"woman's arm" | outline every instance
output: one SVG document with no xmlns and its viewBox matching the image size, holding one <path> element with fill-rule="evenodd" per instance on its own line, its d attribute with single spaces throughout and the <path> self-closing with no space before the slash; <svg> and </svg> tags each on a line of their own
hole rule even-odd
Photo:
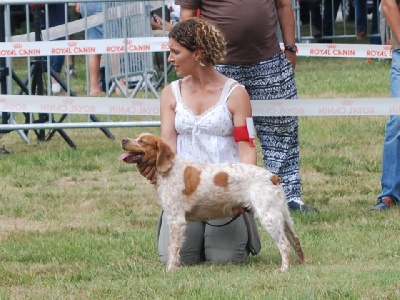
<svg viewBox="0 0 400 300">
<path fill-rule="evenodd" d="M 181 6 L 180 11 L 180 16 L 179 20 L 182 21 L 186 20 L 187 19 L 192 17 L 196 17 L 197 13 L 197 9 L 186 8 L 186 7 Z"/>
<path fill-rule="evenodd" d="M 237 86 L 230 96 L 227 103 L 229 109 L 233 115 L 233 119 L 234 127 L 246 126 L 246 118 L 252 118 L 252 110 L 251 105 L 250 98 L 247 92 L 243 86 Z M 257 158 L 256 147 L 250 145 L 249 141 L 238 141 L 238 146 L 239 154 L 241 163 L 245 163 L 257 165 Z"/>
<path fill-rule="evenodd" d="M 174 95 L 173 96 L 171 85 L 169 85 L 162 91 L 160 103 L 161 127 L 161 139 L 167 143 L 176 154 L 177 133 L 175 129 L 175 107 L 176 103 Z"/>
<path fill-rule="evenodd" d="M 175 128 L 175 99 L 172 92 L 171 85 L 167 85 L 163 90 L 161 94 L 160 106 L 161 116 L 161 137 L 171 148 L 176 153 L 176 148 L 177 134 Z M 155 175 L 155 171 L 152 166 L 144 165 L 138 165 L 138 169 L 141 175 L 147 178 L 152 184 L 156 183 L 157 179 Z"/>
<path fill-rule="evenodd" d="M 396 40 L 400 42 L 400 9 L 397 4 L 396 0 L 382 0 L 382 9 L 388 24 L 391 30 L 392 30 L 392 34 L 395 36 Z"/>
</svg>

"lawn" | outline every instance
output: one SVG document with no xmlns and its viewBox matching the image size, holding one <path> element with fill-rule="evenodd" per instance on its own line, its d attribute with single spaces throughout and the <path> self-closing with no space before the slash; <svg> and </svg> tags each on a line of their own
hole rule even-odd
<svg viewBox="0 0 400 300">
<path fill-rule="evenodd" d="M 400 211 L 396 209 L 381 213 L 369 211 L 380 191 L 381 152 L 387 116 L 339 117 L 300 117 L 301 172 L 304 201 L 318 208 L 319 214 L 291 213 L 306 256 L 306 263 L 300 266 L 294 261 L 291 269 L 282 275 L 274 272 L 280 265 L 280 254 L 269 236 L 260 229 L 263 248 L 259 255 L 249 257 L 248 263 L 237 265 L 216 265 L 204 264 L 184 267 L 168 273 L 158 260 L 155 242 L 157 220 L 160 211 L 153 186 L 140 176 L 133 166 L 119 162 L 117 158 L 121 152 L 120 139 L 141 131 L 159 133 L 159 128 L 114 128 L 110 130 L 116 138 L 115 142 L 109 139 L 98 129 L 71 129 L 65 130 L 78 146 L 76 150 L 71 149 L 57 133 L 48 142 L 37 142 L 33 133 L 29 132 L 32 143 L 26 144 L 15 131 L 2 136 L 0 144 L 10 151 L 11 155 L 0 155 L 0 299 L 400 299 L 400 246 L 397 225 Z M 372 97 L 379 98 L 389 97 L 389 63 L 359 59 L 298 58 L 296 75 L 300 98 L 308 99 Z"/>
</svg>

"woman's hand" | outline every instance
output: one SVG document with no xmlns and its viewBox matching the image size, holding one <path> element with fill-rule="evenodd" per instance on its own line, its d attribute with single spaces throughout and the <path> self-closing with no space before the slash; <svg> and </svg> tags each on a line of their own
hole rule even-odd
<svg viewBox="0 0 400 300">
<path fill-rule="evenodd" d="M 154 168 L 148 165 L 139 165 L 138 163 L 137 167 L 141 175 L 151 182 L 151 184 L 156 184 L 157 180 L 157 177 Z"/>
</svg>

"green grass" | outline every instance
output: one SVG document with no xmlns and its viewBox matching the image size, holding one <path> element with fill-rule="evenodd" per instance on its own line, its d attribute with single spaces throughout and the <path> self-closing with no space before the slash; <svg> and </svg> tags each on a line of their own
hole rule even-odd
<svg viewBox="0 0 400 300">
<path fill-rule="evenodd" d="M 304 201 L 317 207 L 321 214 L 292 214 L 307 260 L 306 264 L 298 265 L 293 258 L 293 266 L 287 273 L 279 274 L 274 271 L 280 266 L 280 255 L 270 237 L 261 230 L 262 250 L 258 256 L 250 257 L 247 263 L 239 265 L 217 265 L 203 264 L 187 267 L 168 273 L 159 262 L 155 242 L 157 220 L 159 209 L 153 187 L 140 176 L 134 167 L 116 160 L 121 151 L 119 140 L 140 131 L 160 132 L 158 128 L 115 128 L 110 130 L 116 137 L 115 141 L 110 140 L 98 129 L 65 130 L 79 147 L 73 151 L 57 133 L 49 142 L 37 142 L 33 133 L 28 132 L 32 141 L 29 146 L 14 132 L 4 135 L 0 141 L 13 154 L 0 156 L 0 299 L 398 299 L 400 295 L 399 266 L 400 251 L 397 226 L 399 209 L 377 214 L 368 210 L 380 192 L 381 153 L 386 116 L 346 117 L 300 117 L 301 167 Z M 300 98 L 317 98 L 389 97 L 389 64 L 385 62 L 368 63 L 363 59 L 299 58 L 296 70 Z"/>
</svg>

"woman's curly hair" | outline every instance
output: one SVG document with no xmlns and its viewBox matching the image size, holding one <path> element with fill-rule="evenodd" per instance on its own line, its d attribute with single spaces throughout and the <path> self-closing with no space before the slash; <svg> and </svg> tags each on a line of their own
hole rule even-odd
<svg viewBox="0 0 400 300">
<path fill-rule="evenodd" d="M 217 27 L 207 20 L 200 18 L 190 18 L 186 20 L 178 22 L 172 29 L 169 34 L 169 38 L 173 38 L 180 44 L 193 53 L 198 48 L 202 53 L 202 57 L 201 62 L 214 65 L 224 60 L 226 53 L 226 41 L 221 31 Z"/>
</svg>

